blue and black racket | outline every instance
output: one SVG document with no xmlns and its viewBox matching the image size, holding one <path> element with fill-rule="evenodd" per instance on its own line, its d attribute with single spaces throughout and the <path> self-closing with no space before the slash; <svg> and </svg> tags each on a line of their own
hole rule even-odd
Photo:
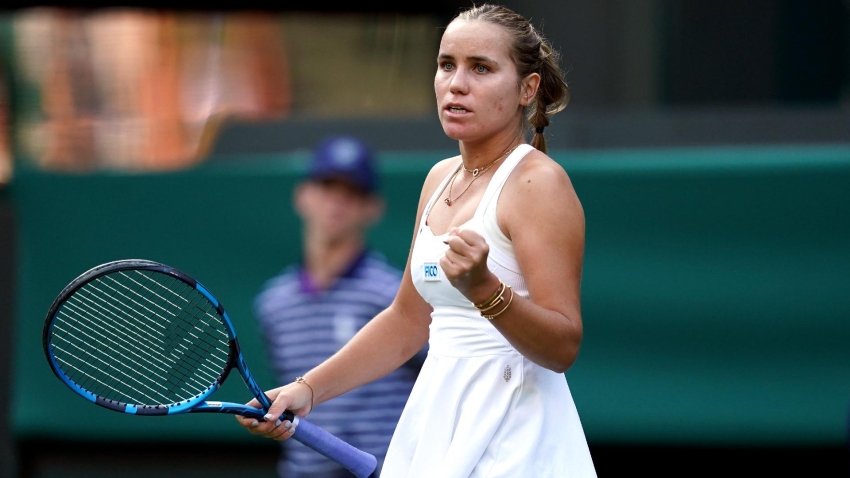
<svg viewBox="0 0 850 478">
<path fill-rule="evenodd" d="M 187 413 L 229 413 L 262 420 L 272 403 L 253 378 L 243 358 L 232 323 L 219 301 L 202 285 L 186 274 L 166 265 L 146 260 L 121 260 L 100 265 L 84 273 L 66 286 L 50 307 L 43 330 L 43 346 L 49 364 L 58 378 L 79 395 L 96 404 L 114 411 L 143 416 L 157 416 Z M 293 438 L 342 465 L 359 478 L 367 478 L 376 469 L 376 457 L 362 451 L 287 411 L 280 419 L 290 420 L 296 428 Z M 233 367 L 238 370 L 251 392 L 262 405 L 262 410 L 237 403 L 206 401 L 225 380 Z"/>
</svg>

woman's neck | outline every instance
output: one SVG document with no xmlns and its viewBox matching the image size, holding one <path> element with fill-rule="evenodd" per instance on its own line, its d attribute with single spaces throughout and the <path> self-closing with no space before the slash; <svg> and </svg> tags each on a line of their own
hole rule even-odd
<svg viewBox="0 0 850 478">
<path fill-rule="evenodd" d="M 516 146 L 524 142 L 520 132 L 514 132 L 511 134 L 505 134 L 492 138 L 485 142 L 470 142 L 460 141 L 459 144 L 464 169 L 471 170 L 484 168 L 501 159 Z"/>
</svg>

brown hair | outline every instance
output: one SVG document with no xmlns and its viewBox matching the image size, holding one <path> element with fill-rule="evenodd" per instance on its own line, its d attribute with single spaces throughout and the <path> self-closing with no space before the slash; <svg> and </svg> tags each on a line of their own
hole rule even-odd
<svg viewBox="0 0 850 478">
<path fill-rule="evenodd" d="M 527 124 L 535 130 L 531 145 L 545 153 L 546 145 L 543 129 L 550 124 L 549 116 L 562 111 L 570 101 L 570 91 L 559 64 L 560 54 L 554 50 L 548 41 L 526 18 L 503 6 L 484 3 L 480 5 L 471 7 L 459 13 L 453 20 L 473 21 L 480 20 L 501 26 L 506 29 L 513 41 L 510 47 L 510 55 L 516 67 L 519 77 L 523 78 L 532 73 L 538 73 L 541 79 L 535 98 L 525 109 Z"/>
</svg>

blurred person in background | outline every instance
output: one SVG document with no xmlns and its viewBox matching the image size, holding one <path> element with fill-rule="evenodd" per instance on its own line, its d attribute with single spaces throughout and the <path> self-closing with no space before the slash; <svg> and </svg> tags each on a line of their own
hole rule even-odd
<svg viewBox="0 0 850 478">
<path fill-rule="evenodd" d="M 289 382 L 318 365 L 341 348 L 369 321 L 392 302 L 400 283 L 401 271 L 391 265 L 382 254 L 367 247 L 367 230 L 381 219 L 384 209 L 383 199 L 378 192 L 378 180 L 372 149 L 356 137 L 334 136 L 324 140 L 316 148 L 306 177 L 294 190 L 294 207 L 302 222 L 303 258 L 266 282 L 255 301 L 254 310 L 265 336 L 271 361 L 279 381 Z M 424 358 L 424 350 L 405 365 L 379 380 L 329 401 L 309 416 L 312 422 L 356 447 L 375 455 L 382 462 L 392 435 Z M 278 468 L 279 475 L 286 478 L 320 478 L 351 477 L 350 472 L 296 441 L 284 441 Z"/>
<path fill-rule="evenodd" d="M 570 95 L 556 51 L 527 19 L 503 6 L 483 4 L 461 11 L 444 30 L 437 57 L 434 85 L 439 118 L 446 136 L 458 141 L 459 155 L 436 162 L 423 182 L 408 263 L 396 299 L 338 352 L 298 380 L 267 392 L 274 401 L 264 421 L 236 417 L 249 432 L 285 442 L 296 432 L 290 420 L 273 420 L 286 410 L 311 418 L 331 399 L 392 373 L 428 342 L 428 354 L 395 431 L 382 468 L 383 478 L 516 478 L 593 478 L 597 476 L 579 416 L 564 374 L 576 361 L 583 334 L 580 295 L 585 238 L 584 211 L 565 169 L 546 154 L 544 131 L 550 116 L 566 107 Z M 352 415 L 346 419 L 370 427 L 371 420 Z"/>
<path fill-rule="evenodd" d="M 15 59 L 10 72 L 16 75 L 17 88 L 34 99 L 22 101 L 15 126 L 22 153 L 46 170 L 85 171 L 106 168 L 137 170 L 174 170 L 195 165 L 206 158 L 224 118 L 279 119 L 289 115 L 291 99 L 289 57 L 279 16 L 260 12 L 180 12 L 125 8 L 84 10 L 49 7 L 21 11 L 13 16 Z"/>
</svg>

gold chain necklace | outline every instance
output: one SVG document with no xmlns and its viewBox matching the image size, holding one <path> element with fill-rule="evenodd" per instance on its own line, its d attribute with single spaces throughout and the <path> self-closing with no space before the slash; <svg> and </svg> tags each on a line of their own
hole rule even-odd
<svg viewBox="0 0 850 478">
<path fill-rule="evenodd" d="M 499 161 L 507 156 L 517 148 L 519 144 L 506 151 L 492 162 L 481 168 L 476 168 L 472 170 L 467 169 L 461 162 L 461 167 L 456 170 L 451 179 L 449 185 L 449 191 L 447 196 L 444 201 L 446 205 L 450 207 L 458 199 L 468 190 L 473 182 L 483 173 Z M 459 195 L 452 200 L 451 197 L 453 184 L 462 167 L 462 170 L 472 173 L 473 178 Z"/>
</svg>

